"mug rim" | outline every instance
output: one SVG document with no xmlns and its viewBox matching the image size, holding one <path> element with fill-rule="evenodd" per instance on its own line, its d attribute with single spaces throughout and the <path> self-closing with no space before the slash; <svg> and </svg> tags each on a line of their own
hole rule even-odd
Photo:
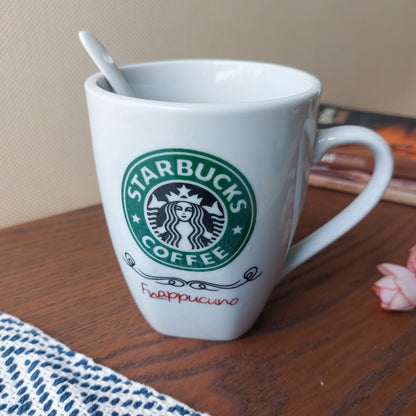
<svg viewBox="0 0 416 416">
<path fill-rule="evenodd" d="M 293 67 L 270 62 L 230 59 L 216 59 L 205 58 L 201 59 L 187 59 L 159 60 L 136 63 L 120 66 L 121 72 L 132 70 L 136 68 L 144 68 L 154 66 L 188 64 L 206 64 L 210 63 L 217 64 L 259 65 L 278 68 L 295 73 L 310 80 L 311 86 L 305 90 L 289 95 L 264 99 L 230 102 L 200 102 L 174 101 L 153 99 L 138 97 L 133 97 L 117 94 L 100 86 L 99 83 L 108 83 L 105 79 L 104 75 L 100 72 L 95 73 L 87 77 L 84 84 L 86 92 L 96 95 L 101 99 L 105 99 L 118 103 L 125 103 L 143 105 L 150 107 L 159 107 L 177 109 L 202 110 L 238 110 L 252 108 L 261 108 L 278 105 L 291 104 L 295 104 L 306 101 L 312 98 L 320 95 L 322 86 L 320 80 L 315 76 L 306 71 Z"/>
</svg>

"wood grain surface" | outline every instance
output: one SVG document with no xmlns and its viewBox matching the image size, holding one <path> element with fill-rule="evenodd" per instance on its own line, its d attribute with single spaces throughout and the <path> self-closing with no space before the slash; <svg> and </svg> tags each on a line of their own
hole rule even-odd
<svg viewBox="0 0 416 416">
<path fill-rule="evenodd" d="M 292 272 L 275 290 L 255 326 L 244 336 L 236 341 L 220 343 L 167 337 L 153 331 L 144 320 L 135 305 L 125 284 L 112 249 L 101 206 L 92 207 L 6 229 L 0 231 L 0 309 L 36 326 L 70 347 L 119 372 L 214 416 L 265 415 L 315 416 L 328 415 L 412 415 L 416 415 L 416 312 L 390 313 L 381 311 L 371 286 L 380 276 L 375 266 L 382 261 L 405 265 L 409 248 L 416 243 L 416 210 L 412 207 L 383 202 L 362 222 L 338 241 Z M 305 236 L 336 213 L 352 199 L 351 195 L 311 189 L 308 194 L 296 238 Z"/>
</svg>

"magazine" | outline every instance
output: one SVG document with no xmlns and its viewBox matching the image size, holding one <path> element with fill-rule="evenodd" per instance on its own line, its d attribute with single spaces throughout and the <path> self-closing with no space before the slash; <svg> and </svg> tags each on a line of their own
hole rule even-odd
<svg viewBox="0 0 416 416">
<path fill-rule="evenodd" d="M 386 200 L 416 206 L 416 119 L 348 109 L 327 105 L 322 105 L 319 110 L 318 117 L 318 128 L 325 128 L 348 124 L 370 128 L 382 136 L 391 147 L 394 158 L 394 168 L 393 177 L 382 199 Z M 355 145 L 337 147 L 331 150 L 323 157 L 320 163 L 312 168 L 309 183 L 313 186 L 356 194 L 362 191 L 370 179 L 374 164 L 373 156 L 366 147 Z"/>
</svg>

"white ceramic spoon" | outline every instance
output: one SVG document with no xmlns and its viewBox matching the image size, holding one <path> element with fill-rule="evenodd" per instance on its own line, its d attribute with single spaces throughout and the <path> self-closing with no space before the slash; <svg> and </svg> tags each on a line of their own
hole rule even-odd
<svg viewBox="0 0 416 416">
<path fill-rule="evenodd" d="M 105 48 L 92 34 L 86 31 L 79 31 L 79 37 L 81 42 L 87 52 L 99 69 L 104 75 L 107 80 L 116 94 L 134 97 L 134 93 L 114 61 Z"/>
</svg>

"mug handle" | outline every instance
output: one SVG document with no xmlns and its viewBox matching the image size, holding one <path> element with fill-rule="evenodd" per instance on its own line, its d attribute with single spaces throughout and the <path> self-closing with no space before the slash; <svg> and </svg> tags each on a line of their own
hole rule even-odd
<svg viewBox="0 0 416 416">
<path fill-rule="evenodd" d="M 393 172 L 393 157 L 389 145 L 375 132 L 367 128 L 356 126 L 339 126 L 318 131 L 313 150 L 312 163 L 316 164 L 328 150 L 338 146 L 353 144 L 358 144 L 366 146 L 373 153 L 375 162 L 374 169 L 371 179 L 363 191 L 345 208 L 337 215 L 304 239 L 290 248 L 282 269 L 282 277 L 288 273 L 347 232 L 367 215 L 379 201 L 388 185 Z"/>
</svg>

